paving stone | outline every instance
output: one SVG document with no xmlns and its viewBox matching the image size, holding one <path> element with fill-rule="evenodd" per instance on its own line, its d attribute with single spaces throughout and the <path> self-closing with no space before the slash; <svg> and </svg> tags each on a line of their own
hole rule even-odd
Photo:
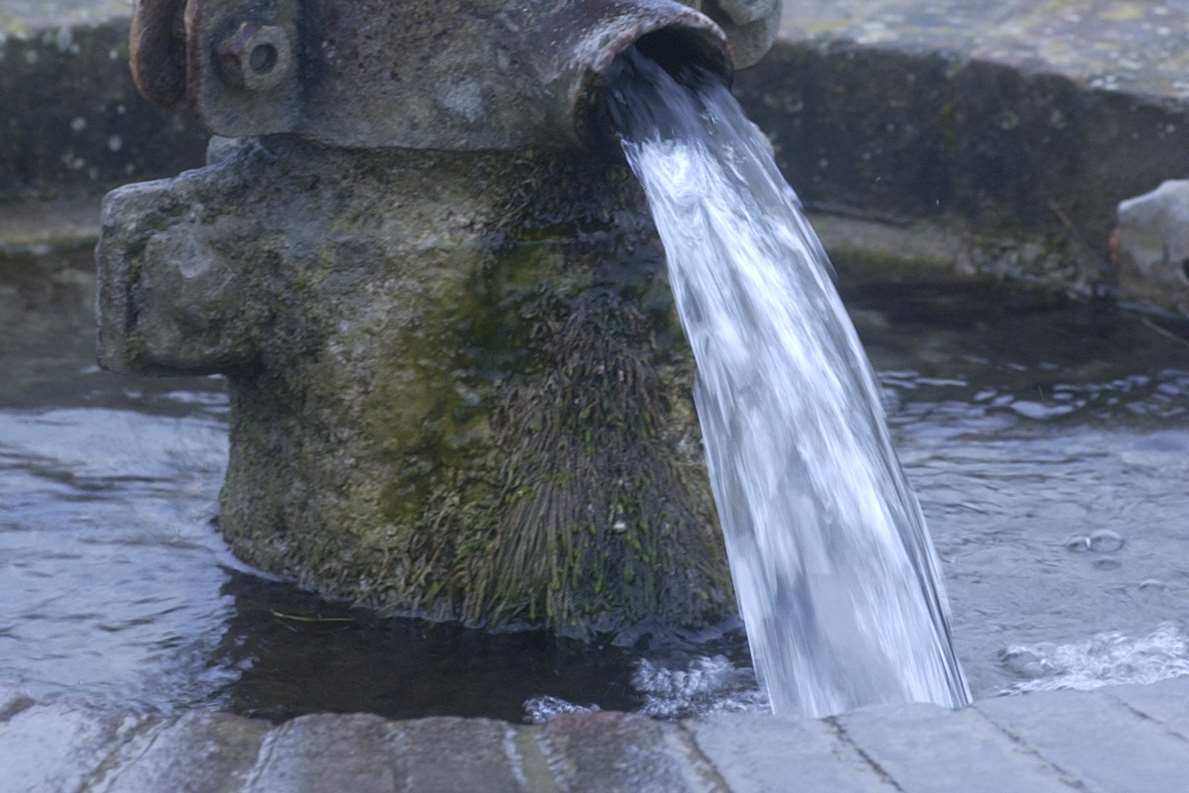
<svg viewBox="0 0 1189 793">
<path fill-rule="evenodd" d="M 1183 738 L 1189 741 L 1189 675 L 1151 685 L 1127 685 L 1103 689 L 1103 693 L 1120 700 L 1128 706 L 1159 723 Z"/>
<path fill-rule="evenodd" d="M 825 721 L 789 721 L 750 714 L 725 714 L 705 720 L 688 724 L 697 744 L 735 793 L 785 793 L 796 790 L 830 793 L 876 793 L 896 790 L 891 783 L 879 775 L 873 767 Z"/>
<path fill-rule="evenodd" d="M 1113 793 L 1172 793 L 1189 789 L 1189 743 L 1171 734 L 1160 725 L 1137 715 L 1117 700 L 1100 691 L 1090 692 L 1059 691 L 1036 693 L 986 700 L 976 705 L 977 709 L 1008 733 L 1061 769 L 1079 779 L 1089 790 Z"/>
<path fill-rule="evenodd" d="M 0 791 L 16 793 L 72 793 L 80 789 L 114 751 L 147 722 L 142 717 L 65 704 L 50 704 L 28 707 L 18 711 L 0 725 Z"/>
<path fill-rule="evenodd" d="M 197 711 L 162 724 L 130 741 L 115 760 L 113 766 L 94 787 L 92 793 L 230 793 L 241 789 L 256 758 L 268 724 L 225 714 Z"/>
<path fill-rule="evenodd" d="M 953 793 L 960 788 L 961 793 L 1066 793 L 1077 789 L 1074 779 L 1065 778 L 1050 764 L 1013 741 L 976 710 L 966 709 L 955 712 L 931 705 L 918 705 L 872 708 L 837 718 L 847 737 L 907 793 Z"/>
<path fill-rule="evenodd" d="M 396 771 L 391 761 L 393 724 L 379 717 L 368 715 L 337 716 L 318 715 L 298 718 L 275 729 L 265 736 L 256 765 L 249 774 L 246 793 L 329 793 L 333 791 L 350 791 L 354 793 L 392 793 L 398 789 Z"/>
<path fill-rule="evenodd" d="M 422 791 L 483 791 L 517 793 L 526 789 L 523 752 L 515 745 L 516 729 L 507 723 L 481 719 L 435 718 L 397 724 L 396 740 L 399 789 L 411 793 Z"/>
<path fill-rule="evenodd" d="M 333 716 L 320 715 L 299 718 L 271 732 L 265 739 L 257 764 L 250 775 L 247 793 L 391 793 L 435 791 L 498 793 L 520 793 L 525 790 L 519 768 L 512 761 L 513 727 L 501 722 L 447 718 L 395 723 L 370 715 Z"/>
<path fill-rule="evenodd" d="M 615 713 L 566 714 L 550 721 L 541 732 L 539 742 L 549 763 L 559 790 L 565 793 L 623 793 L 627 791 L 646 791 L 650 793 L 729 793 L 713 768 L 700 757 L 690 735 L 676 723 L 655 721 L 641 716 Z"/>
</svg>

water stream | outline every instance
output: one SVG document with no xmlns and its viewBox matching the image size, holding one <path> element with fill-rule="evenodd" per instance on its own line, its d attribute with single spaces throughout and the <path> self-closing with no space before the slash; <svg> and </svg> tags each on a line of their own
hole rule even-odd
<svg viewBox="0 0 1189 793">
<path fill-rule="evenodd" d="M 876 379 L 833 282 L 829 260 L 778 169 L 766 140 L 716 76 L 691 70 L 679 81 L 642 55 L 629 54 L 611 92 L 611 114 L 629 162 L 643 185 L 668 256 L 670 279 L 681 319 L 698 365 L 697 401 L 710 474 L 755 667 L 776 713 L 824 716 L 871 704 L 917 701 L 955 707 L 969 702 L 968 688 L 953 648 L 940 567 L 919 506 L 893 449 Z"/>
</svg>

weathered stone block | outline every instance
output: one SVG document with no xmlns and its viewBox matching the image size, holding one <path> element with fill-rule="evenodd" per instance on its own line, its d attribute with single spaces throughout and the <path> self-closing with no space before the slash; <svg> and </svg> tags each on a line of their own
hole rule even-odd
<svg viewBox="0 0 1189 793">
<path fill-rule="evenodd" d="M 1110 687 L 1103 692 L 1121 701 L 1134 710 L 1163 725 L 1170 730 L 1189 742 L 1189 675 L 1151 685 L 1131 685 Z"/>
<path fill-rule="evenodd" d="M 502 722 L 448 718 L 393 723 L 370 715 L 339 716 L 323 715 L 302 717 L 274 730 L 267 737 L 244 793 L 420 793 L 424 791 L 482 791 L 486 793 L 523 793 L 526 779 L 515 752 L 515 728 Z"/>
<path fill-rule="evenodd" d="M 567 793 L 620 793 L 624 791 L 648 791 L 652 793 L 724 793 L 717 772 L 698 755 L 688 734 L 678 724 L 655 721 L 642 716 L 613 713 L 562 715 L 546 724 L 539 741 L 559 788 Z"/>
<path fill-rule="evenodd" d="M 1074 780 L 1062 776 L 1058 770 L 1033 753 L 1015 743 L 977 711 L 969 708 L 955 712 L 930 705 L 914 705 L 872 708 L 837 718 L 849 740 L 905 790 L 921 793 L 1029 793 L 1069 792 Z"/>
<path fill-rule="evenodd" d="M 227 373 L 232 398 L 231 455 L 218 523 L 241 558 L 323 591 L 391 612 L 485 624 L 547 625 L 566 633 L 711 624 L 734 614 L 730 582 L 707 482 L 692 397 L 693 363 L 673 309 L 663 256 L 635 181 L 621 162 L 568 154 L 495 154 L 335 150 L 281 136 L 218 152 L 219 163 L 174 179 L 123 188 L 107 197 L 99 254 L 100 360 L 107 368 L 164 373 Z"/>
<path fill-rule="evenodd" d="M 144 731 L 128 744 L 110 764 L 109 768 L 95 784 L 95 793 L 238 793 L 246 784 L 268 726 L 265 722 L 249 720 L 226 714 L 203 711 L 194 711 Z"/>
<path fill-rule="evenodd" d="M 688 724 L 698 745 L 735 793 L 784 793 L 795 790 L 841 793 L 890 793 L 898 788 L 885 776 L 881 776 L 827 721 L 791 721 L 753 714 L 730 714 Z"/>
<path fill-rule="evenodd" d="M 139 716 L 65 704 L 47 704 L 23 708 L 7 719 L 0 721 L 0 790 L 50 792 L 80 790 L 96 773 L 110 756 L 138 729 L 147 723 Z"/>
</svg>

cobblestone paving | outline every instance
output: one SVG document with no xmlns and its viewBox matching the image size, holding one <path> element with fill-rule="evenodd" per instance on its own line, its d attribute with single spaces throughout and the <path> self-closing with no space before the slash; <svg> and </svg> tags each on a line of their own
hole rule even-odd
<svg viewBox="0 0 1189 793">
<path fill-rule="evenodd" d="M 0 693 L 0 793 L 393 793 L 438 791 L 496 793 L 778 793 L 805 791 L 832 793 L 1044 793 L 1060 791 L 1091 793 L 1178 793 L 1189 788 L 1189 677 L 1152 685 L 1043 693 L 991 699 L 956 713 L 924 705 L 873 708 L 822 721 L 790 721 L 752 714 L 721 715 L 704 721 L 660 722 L 633 715 L 602 713 L 561 716 L 540 728 L 486 720 L 443 718 L 398 723 L 367 715 L 309 715 L 278 726 L 202 710 L 171 718 L 115 713 L 63 702 L 35 704 L 14 691 Z"/>
</svg>

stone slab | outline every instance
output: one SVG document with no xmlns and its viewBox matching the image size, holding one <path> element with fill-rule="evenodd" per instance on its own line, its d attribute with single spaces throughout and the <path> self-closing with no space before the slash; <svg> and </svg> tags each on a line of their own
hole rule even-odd
<svg viewBox="0 0 1189 793">
<path fill-rule="evenodd" d="M 782 34 L 772 52 L 756 67 L 739 75 L 735 88 L 749 114 L 770 136 L 785 175 L 810 207 L 822 211 L 841 209 L 907 221 L 933 221 L 955 228 L 965 240 L 956 264 L 961 271 L 1061 285 L 1086 293 L 1113 289 L 1117 279 L 1108 244 L 1118 203 L 1188 174 L 1189 72 L 1180 62 L 1189 54 L 1189 4 L 1168 2 L 1148 4 L 1091 0 L 1081 4 L 950 0 L 926 4 L 897 0 L 786 0 Z"/>
<path fill-rule="evenodd" d="M 265 737 L 256 766 L 249 773 L 244 793 L 329 793 L 340 790 L 355 793 L 416 793 L 422 791 L 481 791 L 493 793 L 524 793 L 526 777 L 512 750 L 514 736 L 512 726 L 495 721 L 442 718 L 399 723 L 368 715 L 318 715 L 299 718 L 272 731 Z"/>
<path fill-rule="evenodd" d="M 1157 722 L 1185 740 L 1189 740 L 1189 675 L 1155 685 L 1132 685 L 1104 688 L 1104 693 L 1121 701 L 1145 717 Z"/>
<path fill-rule="evenodd" d="M 95 781 L 90 793 L 227 793 L 241 790 L 257 758 L 262 739 L 269 726 L 265 723 L 220 713 L 194 711 L 143 732 L 127 744 L 107 763 L 111 770 Z"/>
<path fill-rule="evenodd" d="M 889 793 L 898 789 L 885 777 L 880 775 L 829 723 L 822 721 L 793 721 L 752 714 L 724 714 L 702 721 L 687 723 L 698 746 L 717 769 L 732 791 L 739 793 L 786 793 L 791 790 L 824 791 L 831 793 Z"/>
<path fill-rule="evenodd" d="M 847 738 L 886 773 L 901 790 L 915 793 L 1016 793 L 1068 793 L 1077 789 L 1076 780 L 1065 776 L 1035 753 L 1013 741 L 974 709 L 952 712 L 932 705 L 918 704 L 905 706 L 872 708 L 839 717 L 837 721 Z"/>
<path fill-rule="evenodd" d="M 111 755 L 146 723 L 142 717 L 81 706 L 60 703 L 33 706 L 20 710 L 0 724 L 0 790 L 26 793 L 72 793 L 80 789 L 96 774 Z"/>
<path fill-rule="evenodd" d="M 1036 693 L 986 700 L 975 705 L 978 710 L 1015 740 L 1027 745 L 1071 778 L 1077 778 L 1088 790 L 1115 793 L 1144 793 L 1184 790 L 1189 779 L 1189 742 L 1170 733 L 1157 723 L 1142 717 L 1102 691 L 1084 692 L 1058 691 Z"/>
<path fill-rule="evenodd" d="M 352 791 L 356 793 L 391 793 L 396 790 L 396 771 L 391 762 L 392 724 L 376 716 L 364 715 L 338 716 L 317 715 L 298 718 L 272 731 L 265 737 L 255 766 L 249 773 L 244 793 L 317 793 L 334 790 Z"/>
<path fill-rule="evenodd" d="M 780 720 L 764 714 L 720 714 L 697 722 L 659 722 L 637 715 L 604 712 L 561 716 L 540 727 L 476 719 L 439 718 L 394 723 L 372 715 L 314 715 L 277 725 L 199 710 L 166 720 L 64 703 L 33 704 L 17 691 L 0 689 L 0 793 L 419 793 L 436 790 L 463 793 L 793 793 L 932 793 L 1051 793 L 1175 793 L 1189 780 L 1189 740 L 1182 733 L 1189 708 L 1189 677 L 1148 686 L 1127 686 L 1087 692 L 1046 692 L 992 699 L 957 713 L 919 704 L 874 708 L 820 721 Z"/>
<path fill-rule="evenodd" d="M 532 789 L 527 781 L 531 774 L 525 770 L 526 760 L 523 747 L 515 745 L 516 728 L 507 723 L 481 719 L 437 718 L 397 724 L 396 735 L 396 764 L 400 791 L 442 790 L 481 791 L 516 793 Z"/>
<path fill-rule="evenodd" d="M 549 722 L 544 728 L 538 740 L 548 762 L 558 789 L 567 793 L 620 793 L 624 791 L 647 791 L 651 793 L 729 793 L 718 774 L 696 751 L 687 733 L 676 724 L 656 721 L 641 716 L 615 713 L 565 714 Z"/>
</svg>

